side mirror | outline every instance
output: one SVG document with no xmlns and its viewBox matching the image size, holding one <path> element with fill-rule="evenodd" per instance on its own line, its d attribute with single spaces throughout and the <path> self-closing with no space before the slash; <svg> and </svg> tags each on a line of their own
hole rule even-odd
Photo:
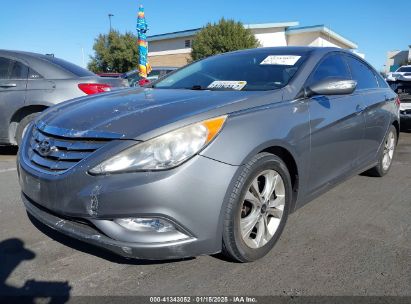
<svg viewBox="0 0 411 304">
<path fill-rule="evenodd" d="M 317 82 L 309 86 L 305 90 L 305 97 L 309 97 L 317 95 L 342 95 L 349 94 L 353 93 L 356 87 L 357 83 L 356 81 L 350 79 L 336 78 L 327 78 Z"/>
</svg>

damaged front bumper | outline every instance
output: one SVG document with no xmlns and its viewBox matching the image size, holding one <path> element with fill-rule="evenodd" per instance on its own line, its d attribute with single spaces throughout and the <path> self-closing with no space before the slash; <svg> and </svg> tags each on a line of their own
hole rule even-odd
<svg viewBox="0 0 411 304">
<path fill-rule="evenodd" d="M 197 251 L 195 247 L 195 238 L 189 238 L 175 242 L 155 243 L 134 243 L 118 241 L 107 236 L 92 226 L 66 218 L 63 218 L 46 211 L 33 203 L 33 202 L 22 193 L 22 199 L 27 211 L 36 219 L 47 226 L 68 236 L 87 243 L 101 247 L 123 257 L 160 260 L 165 258 L 170 259 L 187 257 Z"/>
<path fill-rule="evenodd" d="M 18 156 L 18 168 L 19 180 L 22 190 L 22 197 L 27 211 L 44 224 L 69 236 L 95 245 L 126 257 L 158 260 L 180 258 L 216 253 L 222 250 L 222 209 L 227 190 L 238 168 L 198 155 L 178 167 L 171 170 L 147 172 L 141 172 L 96 176 L 88 174 L 88 170 L 107 157 L 107 151 L 114 149 L 122 149 L 135 143 L 125 140 L 111 142 L 94 154 L 62 174 L 50 174 L 37 169 L 26 156 L 27 145 L 23 145 Z M 161 233 L 153 232 L 130 231 L 119 225 L 114 221 L 126 218 L 160 218 L 173 224 L 175 230 Z"/>
</svg>

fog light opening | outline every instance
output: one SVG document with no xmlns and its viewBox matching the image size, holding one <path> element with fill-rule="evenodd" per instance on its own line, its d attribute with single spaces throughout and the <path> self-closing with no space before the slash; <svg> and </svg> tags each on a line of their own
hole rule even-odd
<svg viewBox="0 0 411 304">
<path fill-rule="evenodd" d="M 166 232 L 175 231 L 176 227 L 171 223 L 163 219 L 157 218 L 124 218 L 120 219 L 115 219 L 114 222 L 126 229 L 131 231 L 142 232 L 157 232 L 162 233 Z"/>
</svg>

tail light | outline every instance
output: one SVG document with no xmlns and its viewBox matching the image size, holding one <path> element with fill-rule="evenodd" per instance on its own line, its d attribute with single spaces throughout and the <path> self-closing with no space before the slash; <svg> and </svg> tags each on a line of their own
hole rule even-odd
<svg viewBox="0 0 411 304">
<path fill-rule="evenodd" d="M 106 92 L 111 91 L 111 86 L 107 84 L 91 83 L 81 83 L 79 84 L 78 85 L 79 89 L 81 90 L 88 95 L 89 95 Z"/>
<path fill-rule="evenodd" d="M 395 101 L 396 105 L 399 107 L 401 103 L 399 96 L 398 95 Z"/>
<path fill-rule="evenodd" d="M 139 86 L 143 86 L 149 84 L 150 84 L 150 80 L 146 79 L 147 78 L 143 78 L 138 81 Z"/>
</svg>

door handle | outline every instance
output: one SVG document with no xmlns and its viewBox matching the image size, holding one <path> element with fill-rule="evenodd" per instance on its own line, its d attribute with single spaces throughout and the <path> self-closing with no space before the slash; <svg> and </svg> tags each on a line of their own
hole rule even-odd
<svg viewBox="0 0 411 304">
<path fill-rule="evenodd" d="M 10 87 L 14 87 L 18 86 L 14 83 L 0 83 L 0 87 L 8 88 Z"/>
</svg>

